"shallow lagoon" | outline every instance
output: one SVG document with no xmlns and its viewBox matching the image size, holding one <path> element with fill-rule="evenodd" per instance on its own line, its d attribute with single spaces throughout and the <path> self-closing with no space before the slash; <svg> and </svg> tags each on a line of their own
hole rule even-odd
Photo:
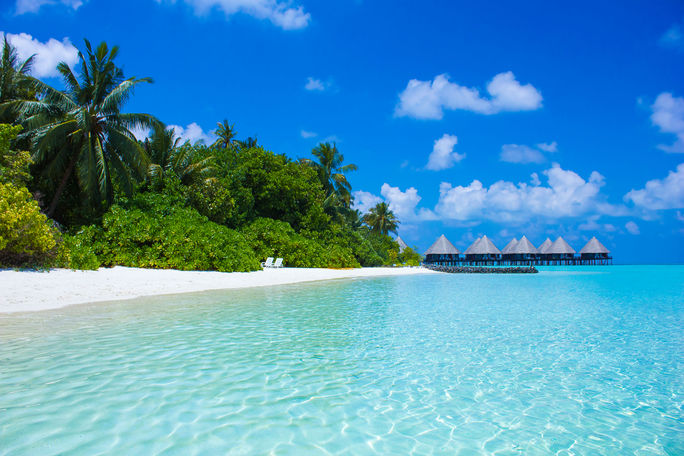
<svg viewBox="0 0 684 456">
<path fill-rule="evenodd" d="M 608 267 L 544 268 L 535 275 L 432 275 L 333 281 L 311 284 L 169 296 L 81 306 L 36 313 L 0 315 L 0 454 L 327 454 L 684 454 L 684 356 L 684 266 L 614 266 Z"/>
</svg>

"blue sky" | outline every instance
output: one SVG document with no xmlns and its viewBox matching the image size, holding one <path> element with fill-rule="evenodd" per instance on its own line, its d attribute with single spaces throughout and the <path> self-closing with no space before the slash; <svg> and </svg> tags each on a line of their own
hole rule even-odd
<svg viewBox="0 0 684 456">
<path fill-rule="evenodd" d="M 37 75 L 59 86 L 52 69 L 59 60 L 75 61 L 74 46 L 82 47 L 82 38 L 121 46 L 119 61 L 128 76 L 151 76 L 156 83 L 140 89 L 126 109 L 154 114 L 189 139 L 210 139 L 217 122 L 229 118 L 241 137 L 257 135 L 262 145 L 295 158 L 306 156 L 318 141 L 331 140 L 359 170 L 350 176 L 359 208 L 386 199 L 402 221 L 399 233 L 409 244 L 425 250 L 442 232 L 462 251 L 476 237 L 486 233 L 500 247 L 524 234 L 535 244 L 562 234 L 577 251 L 594 234 L 613 252 L 618 262 L 684 262 L 684 4 L 678 1 L 573 2 L 572 8 L 549 1 L 493 2 L 346 0 L 118 0 L 19 0 L 3 2 L 0 28 L 24 54 L 38 52 Z"/>
</svg>

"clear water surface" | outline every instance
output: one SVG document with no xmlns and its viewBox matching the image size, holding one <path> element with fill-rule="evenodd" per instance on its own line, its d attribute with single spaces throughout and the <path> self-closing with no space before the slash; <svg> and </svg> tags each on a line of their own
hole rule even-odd
<svg viewBox="0 0 684 456">
<path fill-rule="evenodd" d="M 434 275 L 337 281 L 246 290 L 158 297 L 25 314 L 0 315 L 0 455 L 193 454 L 487 454 L 684 455 L 683 368 L 684 267 L 615 267 L 547 268 L 538 275 Z"/>
</svg>

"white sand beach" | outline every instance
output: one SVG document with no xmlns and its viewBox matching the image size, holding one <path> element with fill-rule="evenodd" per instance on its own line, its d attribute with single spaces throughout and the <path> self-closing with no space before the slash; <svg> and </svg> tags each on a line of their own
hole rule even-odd
<svg viewBox="0 0 684 456">
<path fill-rule="evenodd" d="M 184 271 L 116 267 L 100 269 L 96 271 L 77 271 L 62 269 L 55 269 L 45 272 L 0 270 L 0 313 L 7 313 L 55 309 L 76 304 L 128 299 L 144 296 L 227 289 L 269 286 L 324 280 L 369 277 L 410 275 L 436 273 L 424 268 L 367 268 L 347 269 L 283 268 L 241 273 L 227 273 L 208 271 Z"/>
</svg>

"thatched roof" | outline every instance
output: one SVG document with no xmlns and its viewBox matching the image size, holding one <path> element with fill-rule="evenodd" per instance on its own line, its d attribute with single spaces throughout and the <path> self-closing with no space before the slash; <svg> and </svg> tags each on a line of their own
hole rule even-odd
<svg viewBox="0 0 684 456">
<path fill-rule="evenodd" d="M 602 244 L 598 241 L 596 237 L 592 237 L 587 243 L 580 251 L 580 254 L 592 254 L 596 253 L 607 254 L 611 252 Z"/>
<path fill-rule="evenodd" d="M 397 242 L 399 246 L 399 252 L 401 253 L 409 246 L 400 238 L 402 237 L 397 236 L 397 237 L 395 240 L 396 244 Z"/>
<path fill-rule="evenodd" d="M 517 238 L 513 238 L 502 250 L 501 252 L 504 254 L 509 254 L 513 253 L 513 250 L 518 242 Z"/>
<path fill-rule="evenodd" d="M 544 253 L 547 254 L 574 254 L 575 250 L 561 237 L 559 236 L 553 243 Z"/>
<path fill-rule="evenodd" d="M 516 254 L 536 254 L 537 250 L 531 242 L 524 236 L 517 243 L 511 253 Z"/>
<path fill-rule="evenodd" d="M 435 254 L 439 255 L 446 254 L 460 254 L 459 250 L 442 234 L 432 245 L 425 253 L 425 255 Z"/>
<path fill-rule="evenodd" d="M 480 236 L 465 250 L 464 254 L 471 254 L 473 250 L 476 246 L 481 240 Z"/>
<path fill-rule="evenodd" d="M 501 254 L 501 252 L 485 234 L 479 241 L 471 245 L 472 250 L 468 253 L 473 254 L 480 254 L 484 255 L 491 254 Z"/>
<path fill-rule="evenodd" d="M 537 253 L 542 254 L 546 253 L 546 251 L 553 243 L 548 237 L 547 238 L 537 249 Z"/>
</svg>

